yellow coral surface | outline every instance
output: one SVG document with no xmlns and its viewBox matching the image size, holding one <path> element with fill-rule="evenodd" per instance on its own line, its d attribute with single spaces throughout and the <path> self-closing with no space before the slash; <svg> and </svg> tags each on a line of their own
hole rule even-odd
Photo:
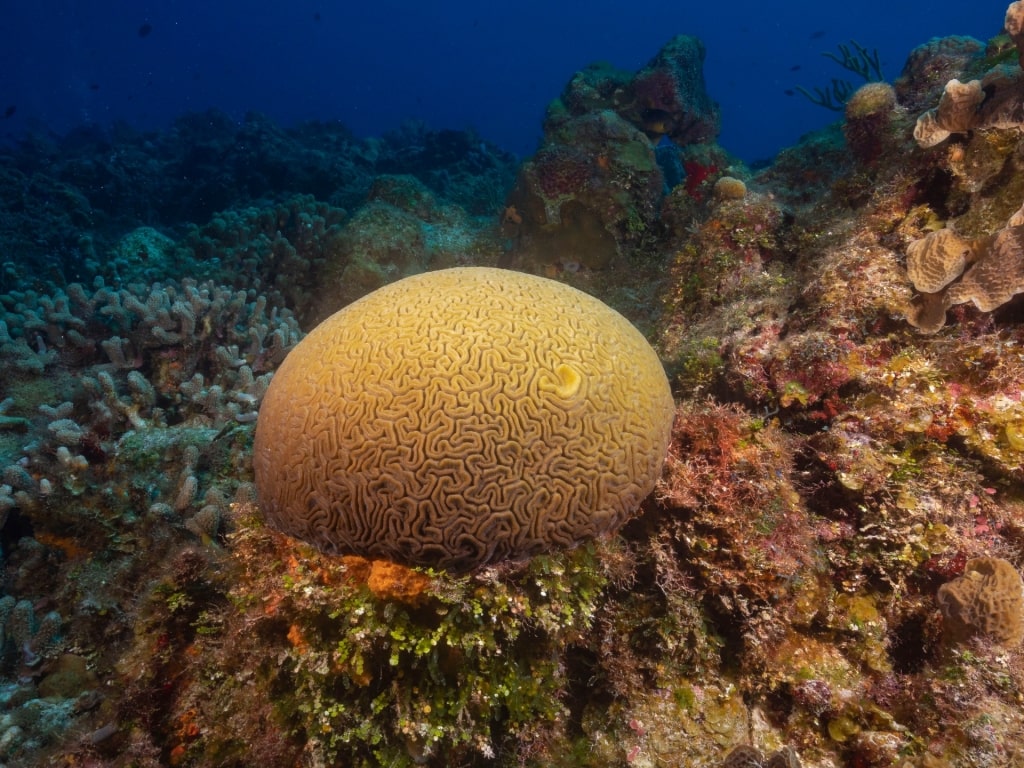
<svg viewBox="0 0 1024 768">
<path fill-rule="evenodd" d="M 290 353 L 274 378 L 260 410 L 253 463 L 263 512 L 274 525 L 329 552 L 349 552 L 411 564 L 462 568 L 570 545 L 622 526 L 653 487 L 665 458 L 674 404 L 660 361 L 641 334 L 624 317 L 594 298 L 555 281 L 509 271 L 486 268 L 458 268 L 411 277 L 378 290 L 327 319 Z"/>
</svg>

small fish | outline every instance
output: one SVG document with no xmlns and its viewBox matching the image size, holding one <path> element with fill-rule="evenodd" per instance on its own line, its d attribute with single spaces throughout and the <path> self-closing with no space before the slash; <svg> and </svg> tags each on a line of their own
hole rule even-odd
<svg viewBox="0 0 1024 768">
<path fill-rule="evenodd" d="M 788 96 L 794 96 L 796 92 L 792 89 L 786 89 L 785 91 L 784 89 L 784 94 Z"/>
<path fill-rule="evenodd" d="M 8 105 L 4 111 L 3 118 L 7 119 L 11 117 L 15 114 L 17 108 L 16 105 Z"/>
<path fill-rule="evenodd" d="M 314 12 L 313 17 L 314 21 L 319 22 L 322 20 L 321 12 L 318 11 Z"/>
<path fill-rule="evenodd" d="M 827 30 L 819 30 L 812 33 L 809 37 L 809 39 L 814 40 L 821 39 L 827 34 Z"/>
<path fill-rule="evenodd" d="M 140 38 L 144 38 L 150 35 L 153 29 L 152 25 L 148 23 L 143 23 L 138 29 L 137 33 Z"/>
<path fill-rule="evenodd" d="M 799 71 L 801 68 L 801 64 L 797 64 L 790 67 L 790 71 L 793 72 Z"/>
<path fill-rule="evenodd" d="M 100 90 L 100 85 L 94 82 L 89 84 L 89 90 L 95 92 L 99 90 Z"/>
</svg>

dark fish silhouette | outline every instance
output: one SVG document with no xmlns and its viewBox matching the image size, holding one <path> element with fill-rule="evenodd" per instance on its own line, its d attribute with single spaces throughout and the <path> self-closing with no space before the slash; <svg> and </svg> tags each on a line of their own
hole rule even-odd
<svg viewBox="0 0 1024 768">
<path fill-rule="evenodd" d="M 153 29 L 152 25 L 148 23 L 143 23 L 138 29 L 138 35 L 140 38 L 144 38 L 150 35 Z"/>
<path fill-rule="evenodd" d="M 8 105 L 4 111 L 3 118 L 7 119 L 11 117 L 15 114 L 16 110 L 16 105 Z"/>
<path fill-rule="evenodd" d="M 794 96 L 796 92 L 792 89 L 786 89 L 785 91 L 784 89 L 784 94 L 788 96 Z"/>
<path fill-rule="evenodd" d="M 315 11 L 313 15 L 313 19 L 318 22 L 322 20 L 321 14 L 319 11 Z"/>
<path fill-rule="evenodd" d="M 819 30 L 812 33 L 809 37 L 809 39 L 814 40 L 821 39 L 827 34 L 827 30 Z"/>
<path fill-rule="evenodd" d="M 94 82 L 89 84 L 89 89 L 94 92 L 99 90 L 101 86 L 97 83 Z"/>
<path fill-rule="evenodd" d="M 790 67 L 790 71 L 795 72 L 800 70 L 801 68 L 801 64 L 797 64 Z"/>
</svg>

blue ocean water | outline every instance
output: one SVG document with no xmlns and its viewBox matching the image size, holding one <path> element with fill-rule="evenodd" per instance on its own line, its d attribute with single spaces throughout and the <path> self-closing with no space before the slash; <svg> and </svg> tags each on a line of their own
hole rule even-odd
<svg viewBox="0 0 1024 768">
<path fill-rule="evenodd" d="M 628 70 L 640 69 L 670 37 L 682 33 L 700 36 L 707 48 L 705 71 L 708 90 L 722 108 L 721 146 L 749 162 L 770 157 L 808 132 L 837 118 L 799 95 L 795 87 L 827 86 L 833 77 L 849 76 L 822 54 L 852 40 L 879 53 L 883 74 L 890 81 L 898 75 L 910 50 L 933 37 L 960 34 L 986 39 L 998 33 L 1006 2 L 982 3 L 868 0 L 853 4 L 812 2 L 665 2 L 661 0 L 562 2 L 527 0 L 495 6 L 473 2 L 418 3 L 396 0 L 359 3 L 334 0 L 177 2 L 41 0 L 5 5 L 0 40 L 0 138 L 18 137 L 34 126 L 62 132 L 84 123 L 106 125 L 121 119 L 138 128 L 160 128 L 184 112 L 217 108 L 236 118 L 255 110 L 286 126 L 306 120 L 339 121 L 359 135 L 378 135 L 409 119 L 425 121 L 430 128 L 470 129 L 519 156 L 532 153 L 539 140 L 544 109 L 579 68 L 601 59 Z"/>
</svg>

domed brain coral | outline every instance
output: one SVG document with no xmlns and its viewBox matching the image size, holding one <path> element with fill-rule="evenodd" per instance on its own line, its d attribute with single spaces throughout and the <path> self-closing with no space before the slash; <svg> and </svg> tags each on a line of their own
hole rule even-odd
<svg viewBox="0 0 1024 768">
<path fill-rule="evenodd" d="M 329 317 L 293 349 L 275 375 L 262 404 L 256 431 L 254 464 L 262 511 L 271 524 L 328 552 L 347 552 L 405 563 L 461 569 L 565 546 L 620 528 L 654 486 L 666 454 L 674 405 L 661 362 L 640 333 L 624 317 L 594 298 L 555 281 L 500 269 L 456 268 L 410 277 L 380 289 Z"/>
<path fill-rule="evenodd" d="M 962 274 L 971 256 L 972 245 L 970 241 L 960 236 L 952 229 L 944 228 L 927 234 L 924 238 L 911 242 L 907 249 L 907 268 L 908 276 L 916 289 L 926 293 L 937 293 Z"/>
</svg>

